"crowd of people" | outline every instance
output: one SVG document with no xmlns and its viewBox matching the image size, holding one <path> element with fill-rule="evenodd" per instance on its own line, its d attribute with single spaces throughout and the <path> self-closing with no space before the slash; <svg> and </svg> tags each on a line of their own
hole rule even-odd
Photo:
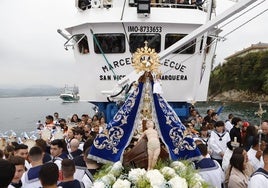
<svg viewBox="0 0 268 188">
<path fill-rule="evenodd" d="M 102 166 L 95 161 L 87 158 L 87 154 L 97 134 L 106 129 L 107 124 L 106 123 L 105 117 L 97 114 L 92 117 L 84 113 L 80 118 L 77 114 L 73 114 L 71 118 L 67 120 L 59 117 L 59 115 L 56 111 L 53 115 L 47 115 L 43 124 L 39 120 L 37 128 L 40 132 L 40 138 L 33 141 L 35 143 L 30 143 L 31 147 L 24 143 L 19 143 L 15 141 L 7 142 L 5 147 L 0 149 L 0 188 L 6 187 L 11 188 L 31 188 L 50 187 L 75 188 L 92 187 L 94 174 Z M 60 130 L 63 134 L 62 138 L 56 138 L 56 133 Z M 49 130 L 51 136 L 44 135 L 45 130 Z"/>
<path fill-rule="evenodd" d="M 95 137 L 101 132 L 106 131 L 107 126 L 105 118 L 102 114 L 97 114 L 92 117 L 86 114 L 79 115 L 75 114 L 69 119 L 60 118 L 56 111 L 53 115 L 46 116 L 44 125 L 40 121 L 37 128 L 40 130 L 40 138 L 36 139 L 31 147 L 24 143 L 12 142 L 7 143 L 4 148 L 0 148 L 0 188 L 6 187 L 11 188 L 21 188 L 58 187 L 69 188 L 92 187 L 94 180 L 94 174 L 101 168 L 101 164 L 87 157 L 90 147 L 93 143 Z M 260 127 L 252 125 L 248 122 L 244 121 L 239 117 L 234 117 L 231 113 L 226 121 L 222 121 L 218 119 L 218 114 L 212 109 L 208 109 L 205 117 L 201 116 L 195 108 L 190 109 L 190 116 L 184 123 L 186 128 L 185 135 L 191 135 L 195 142 L 201 153 L 201 157 L 194 164 L 200 175 L 211 185 L 218 188 L 224 187 L 235 188 L 239 187 L 243 188 L 264 187 L 268 184 L 268 148 L 266 147 L 268 140 L 268 120 L 264 120 Z M 63 133 L 63 138 L 56 138 L 55 134 L 60 129 Z M 50 130 L 51 134 L 48 138 L 41 134 L 45 130 Z M 154 137 L 158 135 L 154 129 Z M 154 152 L 152 148 L 147 150 Z M 149 136 L 145 134 L 141 136 Z"/>
<path fill-rule="evenodd" d="M 267 146 L 268 138 L 268 120 L 263 120 L 260 126 L 252 125 L 248 121 L 243 121 L 240 117 L 236 117 L 232 114 L 228 114 L 228 119 L 224 121 L 219 120 L 218 113 L 212 109 L 208 109 L 205 117 L 201 116 L 196 109 L 192 108 L 190 113 L 190 117 L 184 123 L 187 129 L 186 134 L 191 135 L 194 139 L 196 144 L 202 155 L 202 159 L 195 162 L 196 168 L 204 179 L 212 185 L 216 187 L 242 188 L 265 187 L 268 182 L 268 150 Z"/>
</svg>

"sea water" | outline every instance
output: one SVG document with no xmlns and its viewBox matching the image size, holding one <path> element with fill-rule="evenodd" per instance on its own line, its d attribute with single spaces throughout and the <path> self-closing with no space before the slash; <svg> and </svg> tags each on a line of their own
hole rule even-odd
<svg viewBox="0 0 268 188">
<path fill-rule="evenodd" d="M 48 114 L 53 116 L 54 112 L 58 112 L 60 118 L 65 118 L 66 120 L 72 116 L 73 114 L 77 114 L 81 117 L 82 114 L 94 115 L 94 110 L 92 109 L 94 105 L 90 103 L 81 101 L 76 103 L 63 103 L 61 99 L 55 96 L 56 97 L 28 97 L 6 98 L 0 98 L 0 133 L 4 133 L 8 131 L 13 130 L 15 133 L 20 134 L 24 132 L 30 132 L 36 130 L 38 124 L 36 124 L 39 120 L 43 123 L 45 122 L 45 118 Z"/>
<path fill-rule="evenodd" d="M 85 101 L 80 101 L 76 103 L 62 103 L 58 96 L 53 97 L 29 97 L 7 98 L 0 98 L 0 134 L 12 130 L 19 136 L 24 132 L 30 132 L 36 130 L 38 120 L 44 123 L 46 115 L 52 115 L 56 112 L 58 112 L 60 117 L 66 119 L 70 118 L 73 114 L 77 114 L 81 117 L 82 114 L 88 114 L 92 117 L 94 115 L 93 104 L 89 103 Z M 224 105 L 224 107 L 220 115 L 219 114 L 219 119 L 225 121 L 227 118 L 229 113 L 233 113 L 235 116 L 239 117 L 243 120 L 247 121 L 254 125 L 260 125 L 260 119 L 255 113 L 259 108 L 259 103 L 251 103 L 231 102 L 223 104 L 222 102 L 200 102 L 195 104 L 195 107 L 202 116 L 205 117 L 207 109 L 212 108 L 216 110 L 222 106 L 220 105 Z M 268 119 L 268 111 L 268 106 L 263 104 L 262 108 L 267 111 L 265 114 L 264 112 L 262 119 Z"/>
</svg>

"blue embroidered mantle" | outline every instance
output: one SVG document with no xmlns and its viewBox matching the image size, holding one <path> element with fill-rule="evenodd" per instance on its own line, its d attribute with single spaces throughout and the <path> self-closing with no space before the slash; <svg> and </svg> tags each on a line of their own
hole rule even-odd
<svg viewBox="0 0 268 188">
<path fill-rule="evenodd" d="M 140 106 L 141 100 L 144 95 L 144 88 L 146 83 L 140 82 L 136 89 L 127 99 L 123 105 L 116 114 L 113 119 L 108 125 L 106 130 L 98 135 L 95 139 L 93 144 L 89 152 L 88 157 L 104 163 L 122 161 L 123 152 L 129 144 L 137 127 L 137 120 L 141 111 Z M 177 115 L 168 103 L 158 94 L 154 94 L 150 90 L 150 96 L 153 101 L 153 105 L 152 116 L 161 139 L 168 150 L 170 159 L 174 160 L 183 159 L 193 159 L 200 156 L 200 152 L 196 147 L 192 138 L 184 135 L 185 126 L 181 122 Z M 149 82 L 150 88 L 152 91 L 153 82 Z"/>
</svg>

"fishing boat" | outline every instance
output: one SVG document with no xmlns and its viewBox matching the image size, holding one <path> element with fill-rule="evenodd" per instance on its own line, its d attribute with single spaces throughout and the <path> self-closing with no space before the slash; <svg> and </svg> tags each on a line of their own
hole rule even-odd
<svg viewBox="0 0 268 188">
<path fill-rule="evenodd" d="M 78 102 L 80 98 L 78 94 L 79 94 L 79 90 L 77 86 L 70 87 L 67 85 L 65 85 L 64 89 L 63 87 L 63 91 L 60 95 L 61 100 L 62 98 L 62 102 L 66 103 L 73 102 Z"/>
<path fill-rule="evenodd" d="M 257 0 L 246 0 L 238 2 L 233 6 L 218 16 L 215 15 L 216 2 L 212 0 L 206 1 L 178 1 L 171 0 L 161 1 L 139 0 L 75 0 L 75 6 L 77 11 L 64 31 L 59 29 L 58 31 L 66 40 L 64 45 L 66 50 L 73 49 L 75 58 L 79 65 L 79 75 L 83 75 L 78 83 L 80 90 L 81 99 L 86 100 L 98 106 L 99 110 L 104 112 L 108 121 L 112 118 L 132 90 L 132 87 L 140 76 L 132 67 L 133 55 L 137 48 L 143 47 L 145 42 L 148 47 L 154 49 L 159 55 L 162 86 L 164 92 L 162 95 L 172 107 L 179 117 L 183 120 L 189 116 L 189 108 L 194 102 L 207 100 L 209 81 L 213 61 L 215 57 L 215 51 L 220 30 L 218 25 L 255 2 Z M 148 54 L 139 57 L 141 62 L 150 59 L 150 51 Z"/>
</svg>

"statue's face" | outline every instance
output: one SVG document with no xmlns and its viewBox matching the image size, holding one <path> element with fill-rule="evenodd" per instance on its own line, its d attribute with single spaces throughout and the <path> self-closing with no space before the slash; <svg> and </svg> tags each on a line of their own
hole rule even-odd
<svg viewBox="0 0 268 188">
<path fill-rule="evenodd" d="M 147 128 L 154 128 L 154 124 L 153 121 L 147 121 Z"/>
</svg>

